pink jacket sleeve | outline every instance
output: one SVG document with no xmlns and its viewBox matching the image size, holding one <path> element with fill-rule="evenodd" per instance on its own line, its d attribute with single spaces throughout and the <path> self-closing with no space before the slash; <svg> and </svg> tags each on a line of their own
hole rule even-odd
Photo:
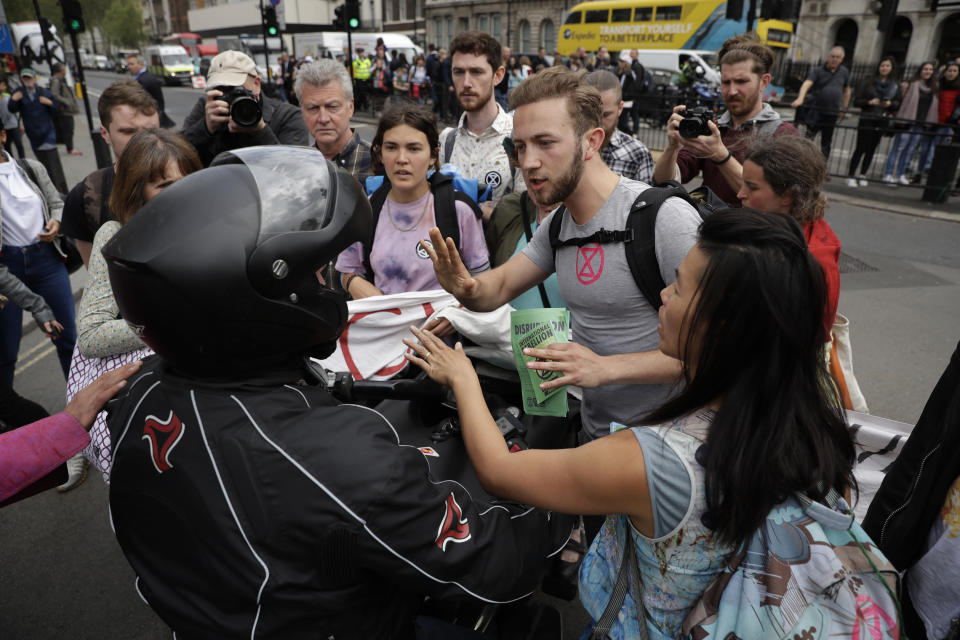
<svg viewBox="0 0 960 640">
<path fill-rule="evenodd" d="M 0 435 L 0 501 L 4 500 L 52 471 L 90 443 L 89 434 L 72 415 L 65 411 Z"/>
</svg>

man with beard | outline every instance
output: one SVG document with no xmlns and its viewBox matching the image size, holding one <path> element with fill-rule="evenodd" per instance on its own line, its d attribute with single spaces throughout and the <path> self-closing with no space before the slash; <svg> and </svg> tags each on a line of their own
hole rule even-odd
<svg viewBox="0 0 960 640">
<path fill-rule="evenodd" d="M 685 184 L 702 173 L 703 184 L 730 206 L 741 206 L 736 194 L 742 186 L 742 160 L 746 153 L 748 138 L 776 135 L 797 135 L 798 131 L 790 124 L 782 120 L 777 112 L 762 100 L 762 93 L 771 81 L 770 70 L 775 60 L 772 51 L 747 34 L 728 39 L 720 50 L 722 93 L 727 110 L 716 122 L 710 121 L 707 125 L 711 133 L 693 138 L 681 137 L 678 129 L 685 106 L 676 106 L 667 124 L 668 145 L 655 164 L 654 179 L 658 182 L 675 179 Z"/>
<path fill-rule="evenodd" d="M 310 138 L 298 108 L 262 94 L 260 78 L 253 60 L 240 51 L 224 51 L 213 58 L 208 72 L 206 96 L 200 98 L 185 121 L 182 134 L 195 147 L 205 168 L 221 152 L 245 147 L 265 145 L 309 145 Z M 262 114 L 257 123 L 243 127 L 233 119 L 232 104 L 238 99 L 254 99 L 259 105 Z"/>
<path fill-rule="evenodd" d="M 603 106 L 602 123 L 605 134 L 603 145 L 600 152 L 603 160 L 613 172 L 624 177 L 649 184 L 652 182 L 654 165 L 652 155 L 644 143 L 626 134 L 616 127 L 624 107 L 619 79 L 608 70 L 598 70 L 589 73 L 584 77 L 583 82 L 596 88 L 600 94 Z"/>
<path fill-rule="evenodd" d="M 491 35 L 477 31 L 468 31 L 459 34 L 451 41 L 450 50 L 452 77 L 458 101 L 464 112 L 457 127 L 446 127 L 440 134 L 441 164 L 450 163 L 459 168 L 463 176 L 478 180 L 480 195 L 489 188 L 490 198 L 481 204 L 484 220 L 488 220 L 497 201 L 506 193 L 512 190 L 522 191 L 522 179 L 513 175 L 513 169 L 502 143 L 512 132 L 512 117 L 495 100 L 494 89 L 503 80 L 505 72 L 501 46 Z"/>
<path fill-rule="evenodd" d="M 658 351 L 658 310 L 653 308 L 635 284 L 624 250 L 615 241 L 562 246 L 554 252 L 549 238 L 552 215 L 563 215 L 558 240 L 586 238 L 601 230 L 624 230 L 632 204 L 649 186 L 614 174 L 604 163 L 599 152 L 605 138 L 602 122 L 602 100 L 596 89 L 581 82 L 581 76 L 562 67 L 551 67 L 526 80 L 510 94 L 514 109 L 513 141 L 530 197 L 540 206 L 562 201 L 565 206 L 543 221 L 524 250 L 501 266 L 473 277 L 463 265 L 451 238 L 444 241 L 436 227 L 430 231 L 432 248 L 428 248 L 440 284 L 466 307 L 476 311 L 491 311 L 541 282 L 556 271 L 560 292 L 572 315 L 573 341 L 525 352 L 544 361 L 531 363 L 529 368 L 562 372 L 563 376 L 542 385 L 544 391 L 569 384 L 583 388 L 582 419 L 586 439 L 593 439 L 609 434 L 611 423 L 637 424 L 645 413 L 661 404 L 680 375 L 680 362 Z M 672 197 L 661 205 L 655 228 L 655 246 L 660 274 L 666 283 L 674 282 L 675 270 L 695 242 L 700 217 L 691 205 Z"/>
</svg>

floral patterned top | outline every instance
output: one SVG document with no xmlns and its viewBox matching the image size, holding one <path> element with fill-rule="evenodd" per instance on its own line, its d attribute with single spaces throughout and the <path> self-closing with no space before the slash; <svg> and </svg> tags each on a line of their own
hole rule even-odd
<svg viewBox="0 0 960 640">
<path fill-rule="evenodd" d="M 646 623 L 650 638 L 667 640 L 677 637 L 683 619 L 714 576 L 721 571 L 734 549 L 719 545 L 701 519 L 706 510 L 705 471 L 696 459 L 696 451 L 704 444 L 713 412 L 705 411 L 674 420 L 672 424 L 631 428 L 643 449 L 654 516 L 655 538 L 647 538 L 636 530 L 627 515 L 610 515 L 594 541 L 582 564 L 580 574 L 580 591 L 582 603 L 593 619 L 598 620 L 606 607 L 616 582 L 626 535 L 633 536 L 641 582 L 642 599 L 647 615 Z M 609 633 L 611 640 L 626 640 L 640 637 L 635 585 L 630 585 L 622 608 Z"/>
<path fill-rule="evenodd" d="M 144 348 L 144 344 L 120 317 L 120 312 L 112 291 L 106 262 L 102 254 L 103 247 L 122 227 L 117 221 L 108 221 L 95 234 L 88 269 L 88 281 L 81 300 L 77 321 L 78 338 L 77 345 L 82 355 L 88 358 L 105 357 Z"/>
</svg>

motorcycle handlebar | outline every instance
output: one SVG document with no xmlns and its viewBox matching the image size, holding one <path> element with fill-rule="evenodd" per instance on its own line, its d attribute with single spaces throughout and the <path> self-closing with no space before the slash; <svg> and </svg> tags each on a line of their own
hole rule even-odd
<svg viewBox="0 0 960 640">
<path fill-rule="evenodd" d="M 334 395 L 347 400 L 381 400 L 385 399 L 404 400 L 438 400 L 443 398 L 443 387 L 427 377 L 378 381 L 362 380 L 354 380 L 350 373 L 329 371 L 314 361 L 307 359 L 307 369 L 319 383 Z"/>
</svg>

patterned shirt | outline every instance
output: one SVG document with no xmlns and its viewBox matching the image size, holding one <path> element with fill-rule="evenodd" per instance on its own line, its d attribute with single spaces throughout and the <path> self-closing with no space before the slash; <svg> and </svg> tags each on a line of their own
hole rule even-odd
<svg viewBox="0 0 960 640">
<path fill-rule="evenodd" d="M 611 171 L 626 178 L 653 185 L 654 162 L 651 153 L 644 143 L 626 134 L 619 129 L 615 129 L 608 145 L 601 150 L 601 156 Z"/>
<path fill-rule="evenodd" d="M 336 164 L 345 169 L 363 185 L 367 177 L 373 175 L 371 167 L 372 161 L 371 146 L 360 138 L 358 133 L 354 131 L 353 136 L 344 147 L 332 160 Z"/>
<path fill-rule="evenodd" d="M 511 115 L 498 105 L 498 114 L 491 125 L 478 136 L 466 127 L 467 112 L 463 114 L 456 129 L 449 127 L 443 130 L 440 137 L 441 163 L 449 163 L 459 168 L 464 177 L 477 180 L 479 188 L 478 193 L 482 195 L 489 184 L 492 188 L 491 200 L 495 202 L 508 192 L 526 190 L 520 171 L 515 172 L 502 145 L 504 139 L 511 136 L 513 124 Z M 456 137 L 449 160 L 445 159 L 447 137 L 455 132 Z"/>
</svg>

